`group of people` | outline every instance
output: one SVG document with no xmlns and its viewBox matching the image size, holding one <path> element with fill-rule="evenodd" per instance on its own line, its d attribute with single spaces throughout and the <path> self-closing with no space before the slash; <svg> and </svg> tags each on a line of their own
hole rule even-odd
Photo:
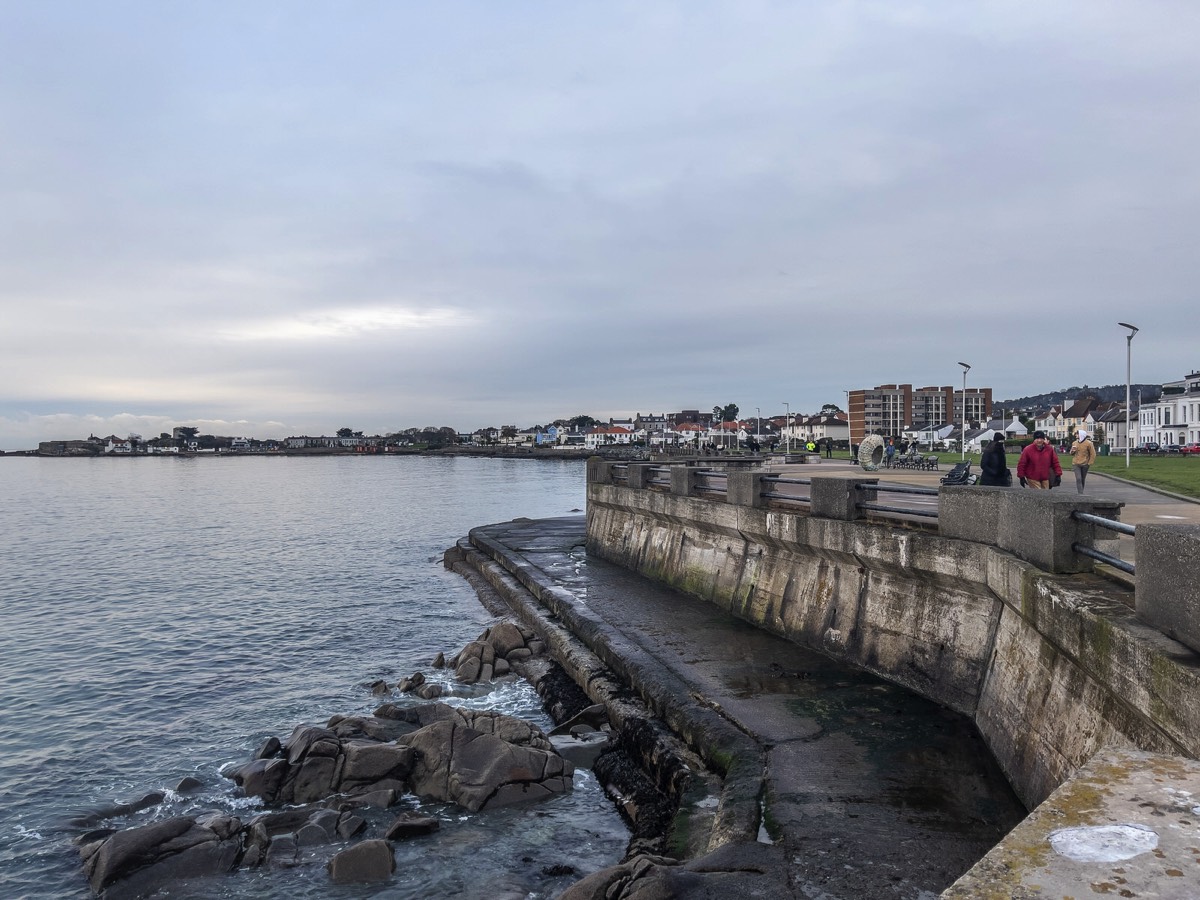
<svg viewBox="0 0 1200 900">
<path fill-rule="evenodd" d="M 1034 440 L 1022 451 L 1017 464 L 1017 477 L 1021 486 L 1034 489 L 1050 489 L 1061 484 L 1062 469 L 1057 452 L 1050 446 L 1045 433 L 1039 430 L 1034 432 Z M 987 486 L 1011 486 L 1012 474 L 1007 465 L 1004 443 L 1005 435 L 997 431 L 982 454 L 980 462 L 981 473 L 979 484 Z M 1096 457 L 1096 449 L 1085 429 L 1079 429 L 1070 449 L 1078 494 L 1082 494 L 1088 470 Z"/>
</svg>

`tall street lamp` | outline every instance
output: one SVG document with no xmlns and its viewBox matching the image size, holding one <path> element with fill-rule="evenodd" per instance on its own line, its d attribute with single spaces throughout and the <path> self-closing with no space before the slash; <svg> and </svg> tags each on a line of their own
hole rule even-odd
<svg viewBox="0 0 1200 900">
<path fill-rule="evenodd" d="M 785 453 L 790 453 L 790 405 L 788 402 L 784 401 L 786 411 L 785 422 Z"/>
<path fill-rule="evenodd" d="M 849 390 L 845 390 L 844 393 L 846 396 L 846 406 L 845 411 L 847 420 L 848 448 L 851 452 L 851 458 L 853 461 L 853 451 L 852 436 L 850 420 L 850 411 Z"/>
<path fill-rule="evenodd" d="M 1135 326 L 1127 323 L 1117 323 L 1122 327 L 1131 330 L 1127 337 L 1127 362 L 1126 421 L 1126 468 L 1130 468 L 1131 439 L 1130 428 L 1130 410 L 1131 354 L 1132 339 L 1139 329 Z"/>
<path fill-rule="evenodd" d="M 756 407 L 756 442 L 761 443 L 761 408 Z"/>
<path fill-rule="evenodd" d="M 967 373 L 972 368 L 969 364 L 960 361 L 958 364 L 963 367 L 963 392 L 962 396 L 963 414 L 963 422 L 961 442 L 962 454 L 962 459 L 965 460 L 965 450 L 967 427 L 967 411 L 966 388 Z"/>
</svg>

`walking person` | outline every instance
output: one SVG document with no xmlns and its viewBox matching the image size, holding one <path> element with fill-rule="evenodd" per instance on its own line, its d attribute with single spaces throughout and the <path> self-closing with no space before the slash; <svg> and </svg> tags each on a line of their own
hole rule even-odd
<svg viewBox="0 0 1200 900">
<path fill-rule="evenodd" d="M 1007 467 L 1004 443 L 1005 435 L 1001 432 L 995 432 L 992 440 L 981 454 L 980 462 L 981 476 L 978 484 L 985 486 L 1012 486 L 1012 473 Z"/>
<path fill-rule="evenodd" d="M 1021 486 L 1036 489 L 1050 489 L 1055 475 L 1061 480 L 1062 470 L 1056 451 L 1048 444 L 1045 433 L 1039 430 L 1034 432 L 1034 442 L 1024 448 L 1018 461 L 1017 474 Z"/>
<path fill-rule="evenodd" d="M 1084 484 L 1090 466 L 1095 460 L 1097 455 L 1095 447 L 1086 430 L 1081 428 L 1077 432 L 1077 439 L 1071 446 L 1069 451 L 1072 455 L 1072 462 L 1078 494 L 1084 493 Z"/>
<path fill-rule="evenodd" d="M 891 469 L 896 451 L 893 439 L 889 438 L 885 450 L 885 468 Z"/>
</svg>

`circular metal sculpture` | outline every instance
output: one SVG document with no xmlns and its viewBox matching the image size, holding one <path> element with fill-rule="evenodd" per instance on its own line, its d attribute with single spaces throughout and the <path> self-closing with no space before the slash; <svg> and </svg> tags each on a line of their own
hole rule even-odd
<svg viewBox="0 0 1200 900">
<path fill-rule="evenodd" d="M 885 444 L 882 435 L 867 435 L 859 446 L 857 457 L 859 463 L 865 471 L 873 472 L 878 470 L 883 461 Z"/>
</svg>

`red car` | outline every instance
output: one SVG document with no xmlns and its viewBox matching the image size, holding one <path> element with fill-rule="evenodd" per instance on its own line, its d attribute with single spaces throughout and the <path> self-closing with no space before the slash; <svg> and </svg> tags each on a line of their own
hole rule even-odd
<svg viewBox="0 0 1200 900">
<path fill-rule="evenodd" d="M 1193 443 L 1182 446 L 1179 451 L 1183 454 L 1196 454 L 1200 455 L 1200 443 Z"/>
</svg>

